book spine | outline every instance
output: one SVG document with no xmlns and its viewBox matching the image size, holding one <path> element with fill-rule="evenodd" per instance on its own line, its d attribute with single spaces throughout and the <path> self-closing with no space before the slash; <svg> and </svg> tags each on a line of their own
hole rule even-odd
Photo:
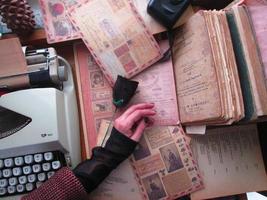
<svg viewBox="0 0 267 200">
<path fill-rule="evenodd" d="M 252 119 L 256 117 L 256 111 L 254 105 L 255 105 L 252 94 L 248 71 L 242 44 L 240 38 L 239 32 L 237 27 L 236 24 L 235 18 L 233 14 L 229 10 L 226 14 L 232 40 L 235 54 L 236 61 L 238 69 L 239 77 L 241 85 L 242 92 L 243 94 L 243 98 L 245 110 L 245 116 L 242 121 L 247 121 Z"/>
</svg>

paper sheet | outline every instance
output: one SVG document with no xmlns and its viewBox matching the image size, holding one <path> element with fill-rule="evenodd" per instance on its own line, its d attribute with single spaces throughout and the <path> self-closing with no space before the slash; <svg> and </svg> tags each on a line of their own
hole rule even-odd
<svg viewBox="0 0 267 200">
<path fill-rule="evenodd" d="M 40 6 L 42 11 L 44 23 L 45 24 L 44 26 L 46 33 L 47 42 L 50 44 L 52 43 L 59 42 L 76 39 L 80 38 L 79 34 L 71 23 L 67 16 L 67 9 L 71 6 L 78 4 L 81 0 L 39 0 Z"/>
<path fill-rule="evenodd" d="M 176 83 L 176 88 L 179 107 L 180 119 L 182 123 L 187 123 L 217 118 L 222 115 L 222 106 L 220 102 L 220 95 L 218 85 L 218 80 L 216 76 L 216 71 L 210 45 L 210 41 L 208 35 L 205 22 L 200 12 L 199 12 L 189 19 L 187 23 L 180 27 L 175 34 L 175 38 L 173 48 L 173 59 Z"/>
<path fill-rule="evenodd" d="M 179 123 L 178 105 L 176 96 L 176 92 L 174 76 L 172 60 L 170 59 L 164 62 L 158 63 L 147 69 L 143 72 L 132 79 L 140 82 L 136 93 L 133 98 L 130 102 L 129 105 L 146 102 L 152 102 L 156 104 L 154 109 L 158 112 L 155 117 L 153 117 L 155 125 L 175 125 Z M 162 52 L 165 52 L 169 47 L 167 40 L 159 42 Z"/>
<path fill-rule="evenodd" d="M 244 125 L 220 128 L 212 129 L 207 131 L 205 136 L 194 136 L 191 140 L 194 157 L 196 158 L 203 180 L 205 189 L 196 192 L 191 195 L 192 200 L 199 200 L 231 195 L 238 194 L 250 191 L 261 191 L 267 189 L 267 180 L 258 137 L 257 127 L 254 123 L 249 125 Z"/>
<path fill-rule="evenodd" d="M 81 37 L 104 74 L 111 85 L 113 85 L 117 79 L 117 75 L 121 75 L 127 78 L 130 78 L 147 68 L 162 57 L 158 44 L 148 30 L 138 13 L 136 9 L 130 1 L 126 0 L 119 0 L 115 1 L 111 0 L 87 0 L 70 9 L 68 13 L 73 24 L 76 28 L 81 33 Z"/>
</svg>

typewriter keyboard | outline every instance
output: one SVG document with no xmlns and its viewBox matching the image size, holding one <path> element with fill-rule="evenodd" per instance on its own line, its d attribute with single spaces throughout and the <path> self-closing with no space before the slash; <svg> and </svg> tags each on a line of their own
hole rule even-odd
<svg viewBox="0 0 267 200">
<path fill-rule="evenodd" d="M 37 188 L 45 181 L 55 174 L 54 173 L 62 167 L 66 165 L 64 154 L 58 151 L 54 151 L 52 152 L 48 152 L 32 154 L 15 157 L 0 159 L 0 198 L 4 196 L 14 195 L 26 193 L 30 192 L 36 188 Z"/>
</svg>

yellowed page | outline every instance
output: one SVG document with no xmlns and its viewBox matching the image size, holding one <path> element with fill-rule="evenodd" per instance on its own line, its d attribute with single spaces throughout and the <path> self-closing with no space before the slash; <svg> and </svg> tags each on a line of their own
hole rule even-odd
<svg viewBox="0 0 267 200">
<path fill-rule="evenodd" d="M 267 178 L 262 157 L 258 136 L 257 128 L 256 124 L 251 124 L 249 125 L 244 125 L 212 129 L 207 131 L 205 136 L 195 136 L 191 138 L 192 147 L 194 156 L 196 159 L 203 178 L 205 189 L 196 192 L 191 195 L 192 200 L 200 200 L 243 193 L 251 191 L 261 191 L 267 189 Z"/>
<path fill-rule="evenodd" d="M 160 48 L 150 32 L 148 30 L 133 4 L 128 0 L 119 0 L 115 1 L 111 0 L 86 0 L 70 9 L 68 13 L 74 26 L 80 33 L 82 39 L 111 85 L 115 83 L 118 74 L 119 75 L 130 78 L 147 68 L 161 58 Z"/>
<path fill-rule="evenodd" d="M 189 19 L 187 23 L 180 27 L 176 33 L 173 49 L 173 59 L 176 82 L 176 89 L 179 107 L 180 119 L 182 123 L 187 123 L 199 121 L 215 119 L 220 117 L 222 113 L 217 78 L 208 35 L 205 22 L 202 15 L 199 12 Z"/>
</svg>

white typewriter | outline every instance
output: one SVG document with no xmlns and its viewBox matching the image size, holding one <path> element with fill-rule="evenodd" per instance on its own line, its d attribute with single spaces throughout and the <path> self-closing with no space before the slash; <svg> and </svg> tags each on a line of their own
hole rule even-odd
<svg viewBox="0 0 267 200">
<path fill-rule="evenodd" d="M 58 170 L 64 166 L 75 167 L 80 161 L 80 145 L 79 128 L 77 104 L 73 79 L 69 64 L 67 67 L 68 80 L 63 83 L 63 89 L 59 90 L 55 88 L 40 88 L 21 90 L 6 94 L 0 97 L 0 199 L 18 199 L 24 194 L 32 191 L 53 175 Z"/>
</svg>

